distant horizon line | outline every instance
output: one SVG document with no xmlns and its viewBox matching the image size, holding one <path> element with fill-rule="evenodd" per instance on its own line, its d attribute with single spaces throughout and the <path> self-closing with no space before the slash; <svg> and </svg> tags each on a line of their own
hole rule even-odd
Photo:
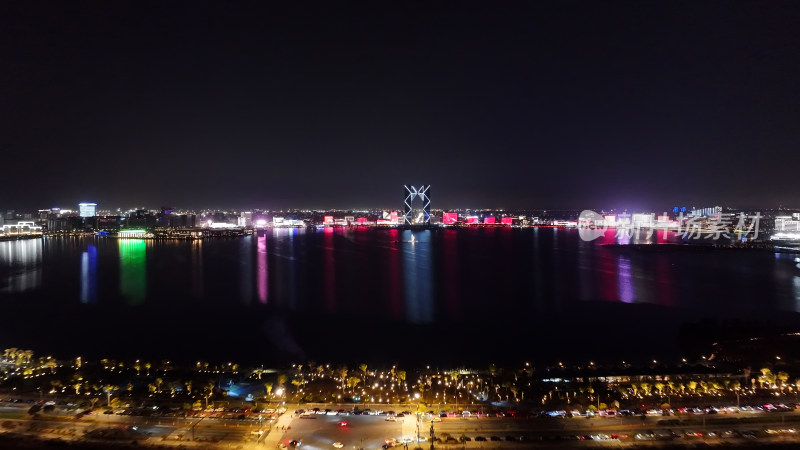
<svg viewBox="0 0 800 450">
<path fill-rule="evenodd" d="M 163 205 L 159 207 L 137 206 L 124 209 L 120 207 L 116 208 L 102 208 L 99 203 L 96 211 L 125 212 L 138 210 L 157 211 L 168 207 L 173 210 L 198 212 L 207 211 L 232 212 L 250 212 L 254 211 L 275 212 L 294 212 L 298 211 L 313 212 L 338 211 L 400 211 L 403 207 L 351 207 L 345 208 L 339 207 L 315 208 L 303 207 L 265 208 L 250 207 L 246 208 L 238 207 L 202 207 L 198 208 Z M 603 211 L 609 211 L 669 213 L 674 212 L 673 207 L 666 208 L 650 209 L 638 207 L 609 207 L 605 208 L 577 207 L 449 207 L 445 208 L 433 206 L 432 211 L 578 211 L 584 210 Z M 720 207 L 724 210 L 754 211 L 759 210 L 800 210 L 800 207 L 791 207 L 782 205 L 766 207 L 740 206 L 685 206 L 687 210 Z M 78 202 L 75 207 L 57 207 L 28 209 L 2 208 L 3 213 L 13 212 L 18 213 L 26 213 L 41 212 L 47 210 L 59 210 L 78 211 L 78 204 L 87 202 Z"/>
</svg>

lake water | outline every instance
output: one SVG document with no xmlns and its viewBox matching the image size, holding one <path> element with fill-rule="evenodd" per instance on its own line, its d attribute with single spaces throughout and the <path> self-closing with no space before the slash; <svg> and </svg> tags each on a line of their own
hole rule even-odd
<svg viewBox="0 0 800 450">
<path fill-rule="evenodd" d="M 64 356 L 111 356 L 275 363 L 296 360 L 447 362 L 483 363 L 544 359 L 679 357 L 684 351 L 677 339 L 681 325 L 709 319 L 759 320 L 800 326 L 800 272 L 793 255 L 756 251 L 716 250 L 687 250 L 644 251 L 603 246 L 616 240 L 612 231 L 592 242 L 582 240 L 575 229 L 455 229 L 414 231 L 415 244 L 410 230 L 365 229 L 276 229 L 241 238 L 198 241 L 153 241 L 84 237 L 0 242 L 0 344 Z"/>
</svg>

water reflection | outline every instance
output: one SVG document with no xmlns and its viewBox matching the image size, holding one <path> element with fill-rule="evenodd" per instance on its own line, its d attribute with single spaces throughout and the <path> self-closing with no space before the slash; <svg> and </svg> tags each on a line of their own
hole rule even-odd
<svg viewBox="0 0 800 450">
<path fill-rule="evenodd" d="M 458 230 L 444 230 L 442 238 L 443 257 L 442 258 L 443 298 L 446 315 L 451 319 L 461 319 L 460 303 L 461 304 L 459 269 L 460 256 L 458 250 Z"/>
<path fill-rule="evenodd" d="M 257 237 L 257 289 L 259 302 L 263 304 L 268 304 L 268 278 L 267 255 L 267 249 L 266 234 L 260 233 Z"/>
<path fill-rule="evenodd" d="M 301 306 L 297 300 L 298 281 L 296 277 L 297 273 L 298 259 L 296 253 L 296 246 L 300 239 L 296 239 L 298 230 L 294 228 L 285 229 L 275 228 L 272 232 L 272 240 L 267 240 L 266 245 L 272 244 L 271 248 L 266 248 L 267 257 L 272 259 L 270 279 L 271 285 L 267 291 L 270 298 L 281 306 L 287 306 L 294 310 Z M 271 265 L 267 261 L 267 266 Z"/>
<path fill-rule="evenodd" d="M 631 263 L 629 259 L 623 255 L 619 255 L 617 260 L 618 264 L 618 273 L 619 299 L 623 302 L 628 303 L 632 303 L 635 298 L 633 279 L 631 271 Z"/>
<path fill-rule="evenodd" d="M 800 312 L 800 276 L 794 276 L 793 279 L 793 291 L 795 302 L 795 310 L 796 312 Z"/>
<path fill-rule="evenodd" d="M 203 256 L 202 252 L 203 248 L 203 240 L 194 240 L 191 244 L 191 273 L 192 293 L 195 298 L 201 298 L 204 296 L 203 261 Z"/>
<path fill-rule="evenodd" d="M 6 274 L 4 283 L 0 288 L 0 292 L 13 293 L 39 288 L 42 282 L 42 239 L 25 239 L 13 241 L 0 242 L 0 269 Z"/>
<path fill-rule="evenodd" d="M 412 323 L 425 324 L 433 322 L 433 307 L 431 245 L 431 231 L 426 231 L 414 233 L 410 231 L 403 231 L 399 245 L 403 247 L 403 262 L 404 288 L 406 304 L 406 316 L 408 321 Z M 413 235 L 417 243 L 409 242 Z"/>
<path fill-rule="evenodd" d="M 88 244 L 87 251 L 81 253 L 81 297 L 80 299 L 82 303 L 95 303 L 97 299 L 97 248 L 92 244 Z"/>
<path fill-rule="evenodd" d="M 388 308 L 390 317 L 395 320 L 402 320 L 403 316 L 403 310 L 402 287 L 401 274 L 402 270 L 401 265 L 401 250 L 399 244 L 393 244 L 399 242 L 400 238 L 400 232 L 396 229 L 391 229 L 389 233 L 388 241 L 391 245 L 388 256 L 387 273 L 388 287 L 387 285 L 389 303 Z"/>
<path fill-rule="evenodd" d="M 120 259 L 120 291 L 127 301 L 129 305 L 138 305 L 144 302 L 146 291 L 146 242 L 141 239 L 118 239 Z"/>
<path fill-rule="evenodd" d="M 239 247 L 240 255 L 240 295 L 243 304 L 247 305 L 252 301 L 253 291 L 253 253 L 252 236 L 249 235 L 241 239 Z"/>
<path fill-rule="evenodd" d="M 336 304 L 336 263 L 334 231 L 331 227 L 324 230 L 323 248 L 324 246 L 323 265 L 323 294 L 325 302 L 325 307 L 328 312 L 334 312 Z"/>
</svg>

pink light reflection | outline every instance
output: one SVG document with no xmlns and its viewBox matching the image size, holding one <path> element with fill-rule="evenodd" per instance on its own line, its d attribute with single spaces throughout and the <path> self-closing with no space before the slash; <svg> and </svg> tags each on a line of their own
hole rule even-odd
<svg viewBox="0 0 800 450">
<path fill-rule="evenodd" d="M 257 237 L 257 281 L 259 301 L 263 304 L 267 304 L 268 300 L 268 278 L 267 255 L 266 235 L 263 234 Z"/>
</svg>

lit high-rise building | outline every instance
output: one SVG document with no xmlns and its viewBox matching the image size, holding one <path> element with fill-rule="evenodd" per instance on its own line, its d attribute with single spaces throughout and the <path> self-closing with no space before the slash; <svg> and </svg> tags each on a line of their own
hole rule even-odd
<svg viewBox="0 0 800 450">
<path fill-rule="evenodd" d="M 79 203 L 79 217 L 95 217 L 96 215 L 97 203 Z"/>
</svg>

